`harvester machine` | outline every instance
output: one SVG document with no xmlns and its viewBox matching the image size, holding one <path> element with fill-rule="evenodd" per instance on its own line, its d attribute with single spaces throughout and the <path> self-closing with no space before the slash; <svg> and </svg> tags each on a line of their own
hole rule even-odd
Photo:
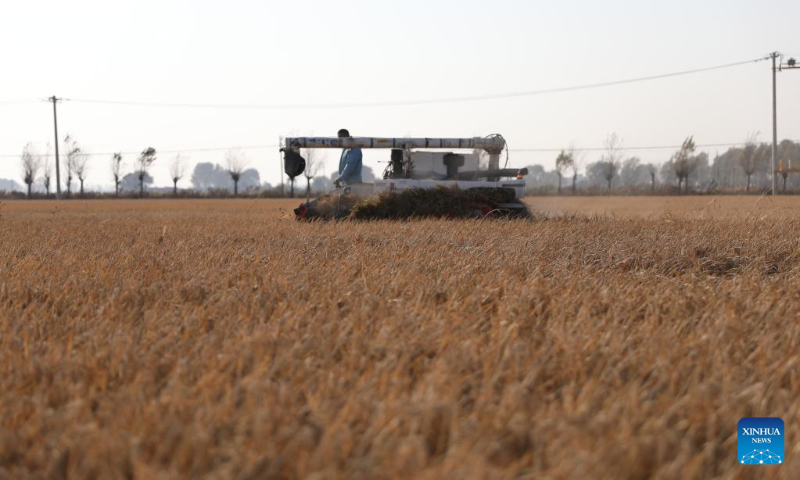
<svg viewBox="0 0 800 480">
<path fill-rule="evenodd" d="M 475 207 L 475 215 L 498 214 L 512 214 L 526 210 L 520 199 L 524 196 L 526 169 L 500 168 L 500 161 L 503 151 L 508 149 L 505 140 L 500 134 L 485 137 L 465 138 L 411 138 L 337 137 L 291 137 L 285 139 L 284 154 L 284 165 L 286 173 L 291 177 L 299 175 L 306 164 L 301 155 L 301 149 L 349 149 L 353 148 L 389 150 L 386 167 L 381 178 L 371 183 L 359 183 L 336 189 L 331 196 L 337 198 L 336 215 L 341 217 L 356 200 L 384 194 L 389 195 L 415 189 L 439 189 L 443 187 L 453 192 L 480 189 L 495 200 Z M 319 203 L 319 199 L 301 205 L 295 212 L 299 218 L 316 217 L 315 202 Z M 487 168 L 481 168 L 480 160 L 483 156 L 488 159 Z M 346 206 L 342 210 L 342 197 L 347 197 Z"/>
</svg>

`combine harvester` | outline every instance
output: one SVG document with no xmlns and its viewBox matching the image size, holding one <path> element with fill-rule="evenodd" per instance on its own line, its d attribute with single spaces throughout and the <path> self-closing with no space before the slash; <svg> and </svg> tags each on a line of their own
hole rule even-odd
<svg viewBox="0 0 800 480">
<path fill-rule="evenodd" d="M 332 194 L 302 204 L 294 211 L 298 219 L 330 218 L 406 218 L 412 216 L 467 217 L 500 216 L 527 216 L 527 210 L 520 200 L 524 195 L 526 169 L 499 168 L 502 151 L 507 149 L 505 140 L 500 134 L 486 137 L 468 138 L 440 138 L 300 137 L 286 138 L 284 149 L 284 171 L 292 178 L 302 174 L 306 164 L 300 153 L 302 149 L 320 148 L 329 149 L 386 149 L 391 151 L 383 177 L 372 183 L 360 183 L 336 189 Z M 479 151 L 485 151 L 488 157 L 488 169 L 479 169 Z M 458 150 L 473 153 L 454 153 Z"/>
</svg>

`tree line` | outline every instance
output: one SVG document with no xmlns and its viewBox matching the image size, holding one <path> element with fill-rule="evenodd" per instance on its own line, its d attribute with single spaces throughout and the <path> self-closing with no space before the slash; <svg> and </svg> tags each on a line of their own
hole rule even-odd
<svg viewBox="0 0 800 480">
<path fill-rule="evenodd" d="M 599 193 L 600 189 L 610 192 L 624 187 L 634 191 L 658 191 L 662 193 L 685 193 L 689 191 L 754 190 L 769 187 L 772 181 L 771 144 L 759 143 L 755 134 L 748 136 L 741 146 L 731 147 L 722 153 L 717 153 L 711 160 L 708 153 L 698 151 L 694 136 L 687 137 L 667 161 L 660 164 L 645 162 L 640 157 L 626 155 L 621 139 L 614 132 L 606 137 L 601 157 L 594 162 L 584 163 L 585 152 L 573 147 L 557 153 L 554 170 L 546 170 L 542 165 L 529 165 L 526 186 L 532 193 L 550 193 L 563 194 L 564 182 L 569 182 L 573 195 L 580 189 Z M 779 165 L 776 172 L 779 189 L 784 192 L 789 188 L 800 188 L 800 178 L 790 174 L 789 169 L 800 169 L 800 143 L 784 139 L 778 146 Z"/>
<path fill-rule="evenodd" d="M 243 152 L 233 149 L 225 153 L 223 166 L 207 162 L 202 162 L 195 165 L 190 178 L 194 188 L 201 191 L 232 188 L 234 197 L 238 195 L 240 184 L 248 189 L 272 188 L 268 184 L 262 185 L 258 171 L 253 168 L 248 168 L 249 161 Z M 150 172 L 158 157 L 157 150 L 153 147 L 147 147 L 135 158 L 128 173 L 121 151 L 110 155 L 110 178 L 114 184 L 114 196 L 118 197 L 122 191 L 138 191 L 138 196 L 143 197 L 148 186 L 152 187 L 154 180 Z M 40 154 L 31 142 L 24 146 L 21 156 L 22 177 L 27 189 L 27 196 L 31 198 L 35 183 L 40 182 L 42 189 L 48 197 L 56 190 L 54 183 L 54 166 L 49 146 L 45 155 Z M 68 134 L 64 139 L 64 153 L 61 160 L 61 175 L 66 198 L 73 197 L 73 185 L 79 184 L 79 197 L 85 197 L 84 185 L 89 169 L 89 156 L 82 148 L 74 137 Z M 179 195 L 178 183 L 187 177 L 187 157 L 177 154 L 170 158 L 168 166 L 173 196 Z"/>
<path fill-rule="evenodd" d="M 739 190 L 763 189 L 772 183 L 771 145 L 757 142 L 757 134 L 749 135 L 741 146 L 729 148 L 721 154 L 717 152 L 712 161 L 707 152 L 699 152 L 693 136 L 688 136 L 667 161 L 660 164 L 646 162 L 637 156 L 628 156 L 621 139 L 615 132 L 606 137 L 601 156 L 594 162 L 585 162 L 586 153 L 573 146 L 558 153 L 555 159 L 555 169 L 549 170 L 538 164 L 527 166 L 526 186 L 531 193 L 563 193 L 565 185 L 574 194 L 581 190 L 599 193 L 600 189 L 610 192 L 623 187 L 639 191 L 646 190 L 673 193 L 684 193 L 690 191 Z M 232 190 L 234 197 L 239 195 L 240 186 L 251 192 L 273 189 L 268 183 L 261 184 L 258 170 L 249 167 L 249 161 L 243 152 L 233 149 L 224 153 L 223 165 L 206 162 L 197 163 L 188 179 L 196 191 Z M 120 152 L 110 156 L 110 178 L 114 183 L 114 196 L 119 196 L 121 191 L 137 192 L 141 198 L 154 182 L 150 172 L 159 157 L 156 148 L 148 147 L 138 154 L 130 166 L 126 165 Z M 73 197 L 73 184 L 81 197 L 85 196 L 85 182 L 89 168 L 89 156 L 74 137 L 68 134 L 64 137 L 61 173 L 66 198 Z M 50 151 L 41 156 L 32 143 L 27 143 L 21 153 L 22 175 L 29 199 L 37 182 L 48 197 L 54 190 L 54 167 Z M 779 167 L 777 180 L 782 191 L 800 186 L 800 180 L 787 170 L 800 169 L 800 143 L 784 139 L 778 146 Z M 330 178 L 319 174 L 322 164 L 314 149 L 302 152 L 308 164 L 303 174 L 306 180 L 305 193 L 329 191 L 333 189 L 332 174 Z M 178 182 L 187 178 L 187 157 L 177 154 L 167 160 L 173 196 L 179 196 Z M 364 164 L 363 178 L 367 183 L 376 177 L 370 168 Z M 290 195 L 294 197 L 294 178 L 290 185 Z M 282 190 L 274 195 L 284 195 Z"/>
</svg>

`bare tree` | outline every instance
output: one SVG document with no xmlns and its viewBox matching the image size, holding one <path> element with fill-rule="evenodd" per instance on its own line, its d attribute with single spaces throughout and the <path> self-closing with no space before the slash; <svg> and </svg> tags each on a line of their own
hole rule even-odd
<svg viewBox="0 0 800 480">
<path fill-rule="evenodd" d="M 84 184 L 88 170 L 87 166 L 88 162 L 88 156 L 82 152 L 78 152 L 75 156 L 75 160 L 74 171 L 79 180 L 80 186 L 80 196 L 84 198 Z"/>
<path fill-rule="evenodd" d="M 679 151 L 675 153 L 672 160 L 672 164 L 674 171 L 679 183 L 679 191 L 681 190 L 681 186 L 684 185 L 684 191 L 688 190 L 688 180 L 690 173 L 696 168 L 696 159 L 693 154 L 696 148 L 693 138 L 693 136 L 688 136 L 684 141 Z"/>
<path fill-rule="evenodd" d="M 47 153 L 44 158 L 43 176 L 42 178 L 47 198 L 50 194 L 51 181 L 52 175 L 52 163 L 50 159 L 50 144 L 48 144 Z"/>
<path fill-rule="evenodd" d="M 121 178 L 123 160 L 121 152 L 117 152 L 112 155 L 111 164 L 111 168 L 115 186 L 115 197 L 118 197 Z"/>
<path fill-rule="evenodd" d="M 757 145 L 756 143 L 759 132 L 755 132 L 748 136 L 740 155 L 740 162 L 746 177 L 746 191 L 749 192 L 751 184 L 751 177 L 756 171 L 758 166 Z"/>
<path fill-rule="evenodd" d="M 788 177 L 788 171 L 782 170 L 780 174 L 782 178 L 782 193 L 786 194 L 786 185 Z"/>
<path fill-rule="evenodd" d="M 555 165 L 555 169 L 558 177 L 558 194 L 562 193 L 561 192 L 563 173 L 573 164 L 574 160 L 570 152 L 566 152 L 562 149 L 556 159 Z"/>
<path fill-rule="evenodd" d="M 658 170 L 656 166 L 656 165 L 649 163 L 651 164 L 647 164 L 647 170 L 650 176 L 651 180 L 651 191 L 653 192 L 655 191 L 656 181 L 656 175 Z"/>
<path fill-rule="evenodd" d="M 35 179 L 37 173 L 40 167 L 40 157 L 36 152 L 32 144 L 28 142 L 23 149 L 21 157 L 24 182 L 27 184 L 27 195 L 30 200 L 31 196 L 32 190 L 32 185 Z"/>
<path fill-rule="evenodd" d="M 307 201 L 310 201 L 311 189 L 310 185 L 311 181 L 319 171 L 322 159 L 318 157 L 319 153 L 319 149 L 303 149 L 301 152 L 301 156 L 305 157 L 306 165 L 303 174 L 307 180 L 307 187 L 306 191 Z"/>
<path fill-rule="evenodd" d="M 246 169 L 248 162 L 243 152 L 234 149 L 227 151 L 225 158 L 227 167 L 227 171 L 234 183 L 234 196 L 238 196 L 238 183 L 241 177 L 242 172 Z M 293 191 L 293 182 L 292 184 L 292 193 Z"/>
<path fill-rule="evenodd" d="M 170 165 L 170 175 L 173 182 L 173 196 L 177 196 L 177 184 L 180 179 L 184 177 L 185 173 L 185 162 L 183 158 L 179 152 L 173 159 Z"/>
<path fill-rule="evenodd" d="M 616 133 L 610 133 L 605 140 L 605 153 L 601 158 L 600 162 L 603 168 L 603 175 L 607 183 L 608 189 L 611 190 L 613 178 L 615 177 L 619 169 L 624 152 L 621 140 Z"/>
<path fill-rule="evenodd" d="M 156 151 L 154 147 L 149 147 L 142 151 L 142 152 L 137 159 L 137 175 L 140 185 L 140 198 L 144 197 L 144 182 L 148 170 L 156 160 Z"/>
<path fill-rule="evenodd" d="M 572 174 L 572 194 L 574 195 L 576 192 L 576 186 L 578 174 L 581 166 L 584 152 L 580 151 L 575 148 L 574 144 L 571 144 L 568 152 L 572 158 L 572 163 L 571 161 L 570 167 Z"/>
<path fill-rule="evenodd" d="M 640 158 L 634 156 L 628 158 L 622 162 L 619 172 L 619 177 L 623 185 L 630 187 L 634 187 L 639 184 L 641 175 L 641 169 L 642 167 Z"/>
<path fill-rule="evenodd" d="M 68 134 L 65 137 L 64 141 L 66 148 L 66 161 L 65 178 L 67 190 L 67 198 L 71 198 L 71 182 L 74 177 L 78 161 L 78 157 L 81 153 L 81 150 L 76 140 Z"/>
<path fill-rule="evenodd" d="M 786 189 L 789 170 L 791 166 L 792 157 L 797 160 L 796 154 L 800 152 L 800 144 L 796 144 L 790 140 L 783 140 L 779 145 L 779 156 L 780 174 L 782 178 L 782 192 L 786 194 Z"/>
<path fill-rule="evenodd" d="M 756 169 L 756 173 L 762 173 L 765 179 L 771 177 L 771 161 L 772 151 L 771 144 L 765 143 L 760 143 L 757 148 L 755 157 Z"/>
</svg>

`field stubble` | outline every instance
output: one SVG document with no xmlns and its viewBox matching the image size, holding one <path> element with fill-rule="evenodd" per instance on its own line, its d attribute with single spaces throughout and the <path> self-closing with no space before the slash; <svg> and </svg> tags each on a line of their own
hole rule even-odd
<svg viewBox="0 0 800 480">
<path fill-rule="evenodd" d="M 650 218 L 556 217 L 525 221 L 432 221 L 308 224 L 291 221 L 291 201 L 185 201 L 5 202 L 0 216 L 0 478 L 324 478 L 467 477 L 634 478 L 791 477 L 800 467 L 797 427 L 800 418 L 798 233 L 800 218 L 781 212 L 746 216 L 735 206 L 731 215 Z M 736 422 L 743 416 L 780 416 L 786 421 L 786 464 L 761 470 L 736 464 Z"/>
</svg>

